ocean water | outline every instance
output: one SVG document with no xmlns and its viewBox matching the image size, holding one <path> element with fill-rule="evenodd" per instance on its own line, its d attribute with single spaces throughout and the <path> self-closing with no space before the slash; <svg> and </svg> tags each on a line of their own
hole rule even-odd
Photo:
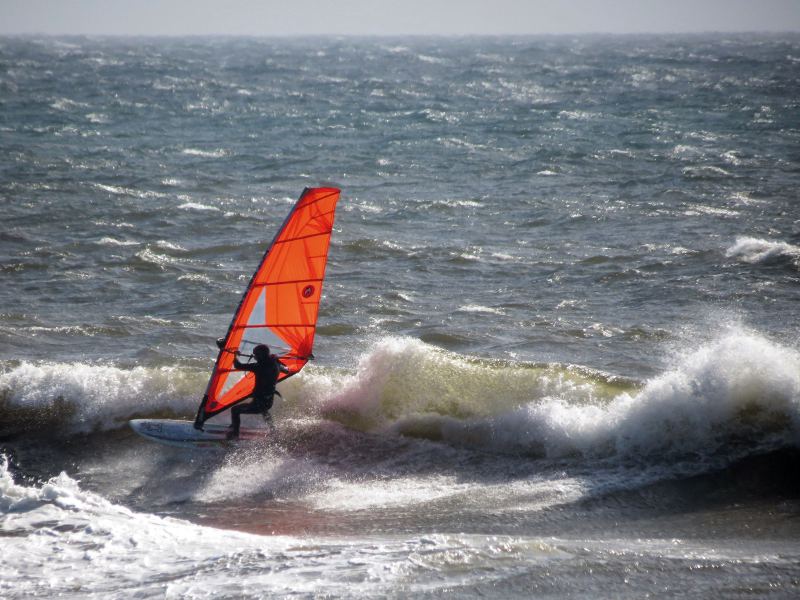
<svg viewBox="0 0 800 600">
<path fill-rule="evenodd" d="M 0 561 L 0 596 L 5 598 L 518 597 L 796 597 L 800 590 L 800 305 L 800 35 L 743 35 L 501 38 L 0 38 Z M 126 424 L 133 417 L 193 417 L 216 355 L 214 340 L 224 333 L 253 269 L 303 187 L 331 184 L 342 188 L 312 364 L 285 384 L 274 412 L 278 433 L 259 444 L 212 453 L 160 447 L 136 436 Z"/>
</svg>

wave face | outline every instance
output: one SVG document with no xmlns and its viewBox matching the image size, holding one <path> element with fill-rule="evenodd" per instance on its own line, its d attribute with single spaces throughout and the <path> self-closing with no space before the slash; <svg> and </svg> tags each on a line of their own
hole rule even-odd
<svg viewBox="0 0 800 600">
<path fill-rule="evenodd" d="M 468 446 L 554 458 L 576 456 L 588 458 L 679 457 L 691 454 L 711 455 L 723 448 L 731 451 L 739 445 L 793 445 L 800 441 L 800 353 L 751 331 L 734 328 L 715 340 L 681 352 L 666 373 L 636 385 L 572 367 L 495 364 L 453 356 L 411 339 L 386 339 L 362 358 L 356 374 L 344 380 L 337 391 L 331 382 L 307 384 L 324 390 L 319 407 L 320 414 L 369 431 L 388 431 Z"/>
</svg>

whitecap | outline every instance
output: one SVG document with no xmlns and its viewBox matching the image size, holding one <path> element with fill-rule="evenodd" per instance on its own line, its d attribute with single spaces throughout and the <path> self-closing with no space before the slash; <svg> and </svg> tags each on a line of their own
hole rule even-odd
<svg viewBox="0 0 800 600">
<path fill-rule="evenodd" d="M 96 124 L 105 124 L 110 122 L 110 118 L 106 114 L 100 113 L 90 113 L 85 116 L 89 122 Z"/>
<path fill-rule="evenodd" d="M 178 281 L 189 281 L 202 283 L 207 284 L 211 284 L 211 279 L 207 276 L 200 274 L 188 274 L 182 275 L 178 277 Z"/>
<path fill-rule="evenodd" d="M 104 191 L 117 195 L 123 195 L 127 194 L 127 190 L 124 188 L 118 186 L 114 186 L 97 183 L 93 186 Z"/>
<path fill-rule="evenodd" d="M 754 264 L 762 264 L 781 259 L 790 259 L 796 264 L 800 264 L 800 246 L 795 246 L 784 242 L 748 237 L 739 237 L 733 245 L 726 250 L 726 257 L 735 258 L 743 262 Z"/>
<path fill-rule="evenodd" d="M 422 62 L 433 64 L 444 64 L 448 61 L 446 59 L 423 54 L 419 54 L 415 57 Z"/>
<path fill-rule="evenodd" d="M 731 175 L 731 173 L 720 167 L 709 165 L 704 166 L 692 166 L 684 167 L 682 170 L 683 175 L 687 177 L 687 178 L 698 179 L 726 177 Z"/>
<path fill-rule="evenodd" d="M 119 240 L 114 238 L 108 237 L 103 237 L 95 243 L 99 245 L 116 246 L 131 246 L 138 245 L 141 243 L 133 240 Z"/>
<path fill-rule="evenodd" d="M 759 204 L 765 204 L 767 201 L 753 198 L 749 192 L 734 192 L 729 198 L 737 203 L 746 205 Z"/>
<path fill-rule="evenodd" d="M 185 251 L 186 249 L 178 244 L 173 243 L 166 240 L 159 240 L 156 242 L 156 246 L 163 249 L 177 251 Z"/>
<path fill-rule="evenodd" d="M 573 456 L 612 457 L 661 460 L 669 456 L 701 455 L 709 458 L 720 453 L 729 460 L 735 458 L 738 452 L 753 452 L 758 446 L 793 445 L 800 439 L 800 353 L 770 341 L 757 334 L 734 329 L 716 340 L 685 352 L 674 367 L 662 375 L 649 380 L 638 393 L 621 393 L 608 402 L 579 403 L 568 395 L 556 395 L 530 402 L 520 408 L 486 420 L 484 444 L 503 450 L 533 451 L 552 458 Z M 453 430 L 454 440 L 468 422 Z M 747 439 L 751 446 L 742 445 Z"/>
<path fill-rule="evenodd" d="M 505 314 L 503 310 L 482 305 L 476 304 L 469 304 L 460 306 L 456 310 L 459 312 L 475 313 L 479 313 L 501 315 Z"/>
<path fill-rule="evenodd" d="M 125 195 L 143 199 L 162 198 L 167 196 L 166 194 L 159 192 L 148 190 L 136 190 L 136 189 L 97 183 L 94 183 L 93 186 L 101 190 L 117 195 Z"/>
<path fill-rule="evenodd" d="M 191 148 L 185 148 L 180 152 L 185 155 L 201 157 L 208 158 L 220 158 L 228 155 L 229 153 L 227 150 L 223 149 L 206 150 Z"/>
<path fill-rule="evenodd" d="M 220 212 L 220 209 L 216 207 L 195 202 L 186 202 L 178 206 L 178 208 L 186 210 L 212 211 Z"/>
<path fill-rule="evenodd" d="M 721 156 L 727 163 L 736 166 L 742 165 L 743 160 L 737 155 L 740 154 L 736 151 L 728 151 L 721 154 Z"/>
<path fill-rule="evenodd" d="M 558 113 L 558 118 L 562 119 L 575 120 L 589 120 L 595 117 L 597 114 L 586 111 L 576 110 L 563 110 Z"/>
<path fill-rule="evenodd" d="M 77 107 L 83 107 L 85 108 L 89 106 L 88 104 L 81 102 L 75 101 L 65 97 L 56 99 L 53 103 L 49 104 L 54 109 L 66 112 L 71 110 Z"/>
<path fill-rule="evenodd" d="M 701 156 L 704 154 L 702 150 L 693 146 L 680 144 L 675 146 L 670 153 L 673 158 L 696 158 Z"/>
<path fill-rule="evenodd" d="M 734 217 L 739 216 L 739 212 L 731 209 L 701 205 L 697 205 L 684 212 L 685 215 L 692 216 L 703 214 L 728 217 Z"/>
</svg>

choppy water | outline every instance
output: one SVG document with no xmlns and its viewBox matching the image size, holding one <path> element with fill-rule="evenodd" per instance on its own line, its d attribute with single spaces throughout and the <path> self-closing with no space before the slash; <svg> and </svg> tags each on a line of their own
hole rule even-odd
<svg viewBox="0 0 800 600">
<path fill-rule="evenodd" d="M 0 475 L 0 595 L 81 597 L 456 596 L 641 597 L 646 594 L 794 597 L 799 586 L 797 447 L 800 440 L 800 352 L 797 293 L 800 280 L 800 36 L 713 36 L 412 39 L 174 39 L 0 38 L 0 432 L 5 460 Z M 303 187 L 326 183 L 342 187 L 313 364 L 282 387 L 278 436 L 260 447 L 195 454 L 148 444 L 125 426 L 131 416 L 193 416 L 221 336 L 260 255 Z"/>
</svg>

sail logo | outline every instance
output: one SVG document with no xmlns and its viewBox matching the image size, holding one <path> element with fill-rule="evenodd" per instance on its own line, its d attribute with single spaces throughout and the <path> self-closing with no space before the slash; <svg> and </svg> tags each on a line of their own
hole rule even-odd
<svg viewBox="0 0 800 600">
<path fill-rule="evenodd" d="M 307 285 L 302 291 L 302 295 L 304 298 L 308 298 L 312 296 L 315 290 L 314 286 L 310 285 Z"/>
</svg>

